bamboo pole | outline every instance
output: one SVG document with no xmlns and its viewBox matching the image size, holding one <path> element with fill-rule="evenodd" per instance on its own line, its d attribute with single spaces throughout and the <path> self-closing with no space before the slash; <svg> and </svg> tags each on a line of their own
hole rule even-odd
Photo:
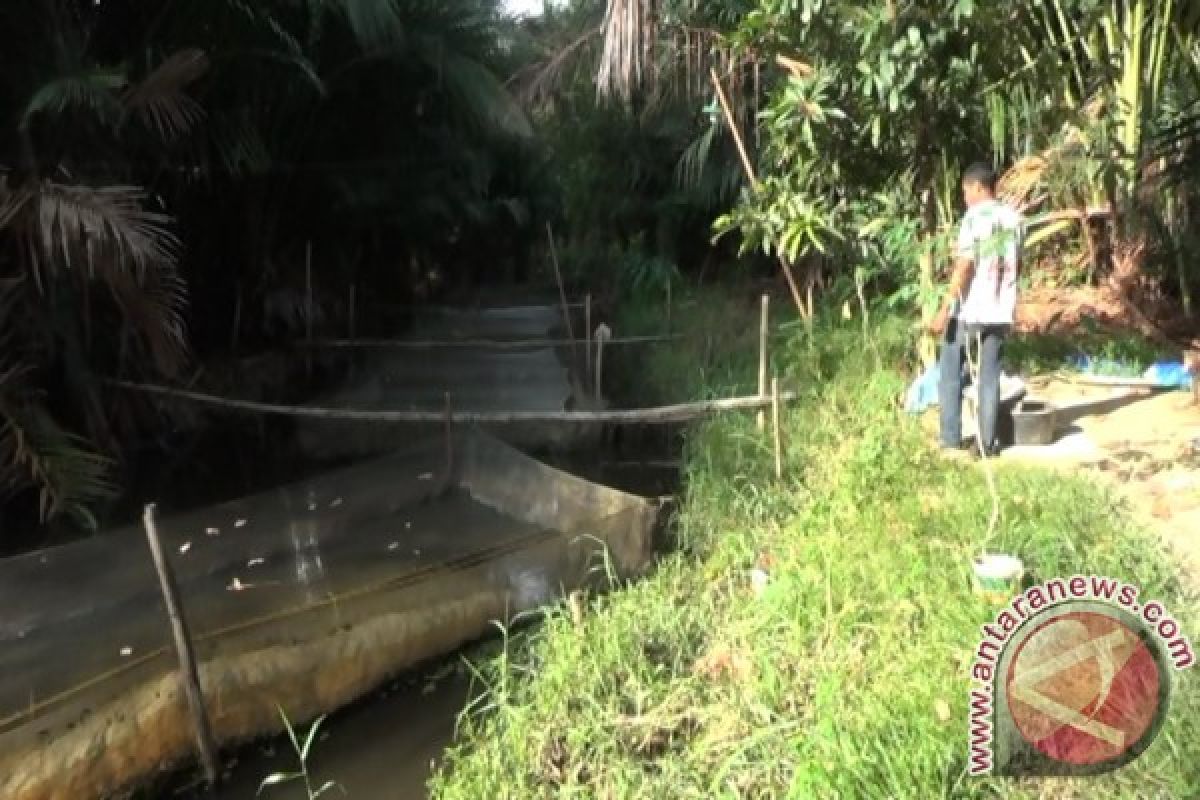
<svg viewBox="0 0 1200 800">
<path fill-rule="evenodd" d="M 753 189 L 757 190 L 759 185 L 758 180 L 744 144 L 734 116 L 715 68 L 710 67 L 710 77 L 737 148 L 747 178 Z M 788 285 L 793 301 L 798 311 L 802 316 L 806 315 L 806 307 L 800 293 L 789 263 L 783 254 L 779 252 L 778 259 Z"/>
<path fill-rule="evenodd" d="M 176 651 L 179 660 L 181 681 L 191 714 L 196 741 L 207 783 L 211 786 L 216 784 L 218 777 L 215 745 L 204 704 L 202 692 L 195 664 L 190 635 L 171 568 L 165 557 L 157 529 L 155 504 L 149 504 L 144 507 L 143 522 L 170 622 Z"/>
<path fill-rule="evenodd" d="M 312 262 L 312 250 L 311 239 L 306 243 L 305 260 L 306 302 L 305 309 L 306 342 L 312 343 L 313 338 L 313 312 L 314 306 L 312 276 L 311 266 Z M 312 358 L 310 353 L 306 359 L 306 373 L 310 378 L 312 371 Z"/>
<path fill-rule="evenodd" d="M 759 358 L 758 389 L 760 397 L 767 397 L 768 349 L 769 321 L 769 295 L 764 293 L 761 298 L 759 345 Z M 760 431 L 765 430 L 765 412 L 760 411 L 757 417 L 757 426 Z"/>
<path fill-rule="evenodd" d="M 591 295 L 589 292 L 585 297 L 585 371 L 584 382 L 588 381 L 591 377 L 592 373 L 592 346 L 593 338 L 591 323 L 592 318 Z M 593 394 L 595 391 L 595 387 L 593 387 Z"/>
<path fill-rule="evenodd" d="M 783 475 L 782 438 L 780 416 L 780 395 L 777 377 L 772 377 L 771 395 L 772 403 L 773 436 L 775 467 L 775 475 L 777 480 L 781 480 Z"/>
<path fill-rule="evenodd" d="M 558 422 L 647 423 L 684 421 L 717 412 L 766 408 L 772 400 L 768 397 L 748 396 L 636 409 L 591 411 L 454 411 L 450 416 L 452 422 L 470 424 L 506 422 Z M 436 423 L 445 420 L 445 411 L 335 409 L 322 407 L 296 406 L 230 399 L 203 393 L 156 385 L 109 379 L 105 383 L 118 388 L 182 400 L 187 400 L 238 411 L 323 419 L 384 422 L 413 422 Z M 794 393 L 782 393 L 781 400 L 795 399 Z"/>
</svg>

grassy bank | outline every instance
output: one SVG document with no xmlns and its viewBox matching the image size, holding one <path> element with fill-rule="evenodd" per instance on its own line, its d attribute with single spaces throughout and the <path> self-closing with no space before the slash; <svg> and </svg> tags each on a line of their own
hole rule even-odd
<svg viewBox="0 0 1200 800">
<path fill-rule="evenodd" d="M 970 591 L 970 559 L 982 546 L 992 501 L 978 467 L 939 460 L 915 421 L 898 411 L 908 357 L 907 330 L 899 320 L 875 326 L 866 337 L 858 321 L 820 323 L 811 339 L 801 325 L 788 325 L 774 338 L 775 364 L 787 386 L 803 393 L 785 412 L 786 474 L 776 483 L 768 438 L 756 431 L 752 415 L 729 416 L 698 426 L 687 438 L 686 493 L 677 521 L 678 546 L 649 579 L 592 602 L 582 620 L 560 613 L 479 667 L 491 688 L 482 706 L 462 722 L 462 739 L 432 783 L 434 797 L 449 798 L 575 796 L 609 798 L 795 797 L 800 798 L 1068 797 L 1191 798 L 1200 790 L 1200 686 L 1188 672 L 1177 682 L 1169 722 L 1149 752 L 1120 774 L 1077 783 L 980 781 L 966 777 L 968 665 L 983 624 L 997 611 Z M 1098 571 L 1137 583 L 1166 602 L 1193 636 L 1200 626 L 1161 547 L 1099 488 L 1060 474 L 1009 467 L 998 473 L 1003 515 L 989 547 L 1018 552 L 1040 577 Z M 757 302 L 728 291 L 687 297 L 691 310 L 675 317 L 687 336 L 680 346 L 648 351 L 639 371 L 655 401 L 749 389 L 754 383 Z M 622 334 L 651 323 L 632 310 Z M 765 587 L 751 584 L 755 567 L 768 576 Z"/>
</svg>

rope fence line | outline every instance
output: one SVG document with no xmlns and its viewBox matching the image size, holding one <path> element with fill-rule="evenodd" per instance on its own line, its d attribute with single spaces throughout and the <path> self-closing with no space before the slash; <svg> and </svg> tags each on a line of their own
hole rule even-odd
<svg viewBox="0 0 1200 800">
<path fill-rule="evenodd" d="M 460 339 L 414 340 L 395 338 L 315 338 L 310 341 L 300 340 L 289 343 L 288 347 L 320 349 L 436 349 L 467 348 L 500 350 L 542 347 L 569 347 L 574 343 L 568 338 L 539 338 L 504 340 L 488 339 Z M 605 346 L 647 344 L 704 339 L 704 334 L 662 333 L 605 338 Z M 788 323 L 769 327 L 768 336 L 772 338 L 790 333 L 795 326 Z"/>
<path fill-rule="evenodd" d="M 622 423 L 661 423 L 685 421 L 722 411 L 753 410 L 771 406 L 771 396 L 744 396 L 637 409 L 590 411 L 475 411 L 387 410 L 346 409 L 278 404 L 233 399 L 210 394 L 158 385 L 106 378 L 105 383 L 118 388 L 168 398 L 190 401 L 239 411 L 289 416 L 357 421 L 394 422 L 465 423 L 561 422 Z M 794 400 L 797 396 L 795 392 L 780 393 L 780 400 Z"/>
<path fill-rule="evenodd" d="M 489 340 L 479 339 L 445 340 L 365 339 L 316 339 L 293 343 L 297 347 L 320 349 L 422 349 L 469 348 L 491 350 L 525 349 L 540 347 L 566 347 L 579 343 L 570 339 L 560 338 Z M 605 340 L 605 345 L 620 344 L 629 345 L 677 340 L 686 338 L 679 334 L 660 334 L 611 338 Z"/>
<path fill-rule="evenodd" d="M 473 305 L 454 306 L 450 305 L 412 304 L 400 304 L 383 301 L 359 300 L 360 307 L 384 311 L 402 311 L 425 312 L 433 315 L 446 314 L 457 314 L 475 312 L 485 312 L 502 313 L 547 307 L 562 308 L 558 302 L 535 303 L 501 306 Z M 566 304 L 566 308 L 573 310 L 585 308 L 585 301 L 571 301 Z M 555 293 L 558 289 L 551 289 Z"/>
</svg>

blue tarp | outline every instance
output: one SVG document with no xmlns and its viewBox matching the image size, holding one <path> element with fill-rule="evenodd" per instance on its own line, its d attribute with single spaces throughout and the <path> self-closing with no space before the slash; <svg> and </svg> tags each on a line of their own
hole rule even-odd
<svg viewBox="0 0 1200 800">
<path fill-rule="evenodd" d="M 938 385 L 940 373 L 937 363 L 930 367 L 918 378 L 912 383 L 907 392 L 905 402 L 905 410 L 909 413 L 919 413 L 938 403 Z"/>
<path fill-rule="evenodd" d="M 1193 379 L 1181 361 L 1159 361 L 1141 373 L 1143 379 L 1168 388 L 1191 389 Z M 1110 359 L 1098 359 L 1083 354 L 1067 359 L 1067 364 L 1085 374 L 1100 375 L 1136 375 L 1139 371 L 1139 364 L 1117 361 Z"/>
<path fill-rule="evenodd" d="M 909 387 L 906 394 L 904 408 L 907 413 L 918 413 L 938 404 L 939 367 L 936 363 L 921 374 Z M 1194 379 L 1181 361 L 1162 361 L 1154 364 L 1142 373 L 1143 379 L 1153 382 L 1159 386 L 1170 388 L 1191 389 Z M 1066 365 L 1085 374 L 1100 375 L 1137 375 L 1140 366 L 1132 363 L 1092 357 L 1085 354 L 1080 354 L 1066 359 Z"/>
<path fill-rule="evenodd" d="M 1156 363 L 1146 370 L 1143 377 L 1154 382 L 1159 385 L 1183 389 L 1192 389 L 1193 378 L 1181 361 L 1164 362 Z"/>
</svg>

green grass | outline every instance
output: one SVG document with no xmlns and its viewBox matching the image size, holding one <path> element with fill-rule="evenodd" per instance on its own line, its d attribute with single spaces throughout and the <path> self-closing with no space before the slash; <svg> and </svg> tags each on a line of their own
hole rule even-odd
<svg viewBox="0 0 1200 800">
<path fill-rule="evenodd" d="M 1085 354 L 1095 360 L 1094 370 L 1097 374 L 1118 375 L 1125 377 L 1138 377 L 1151 365 L 1160 360 L 1180 358 L 1180 353 L 1154 343 L 1135 333 L 1107 333 L 1093 327 L 1075 336 L 1045 335 L 1016 337 L 1006 344 L 1007 361 L 1031 372 L 1050 372 L 1062 370 L 1066 361 Z"/>
<path fill-rule="evenodd" d="M 857 323 L 823 322 L 812 340 L 794 325 L 775 337 L 775 362 L 789 387 L 803 394 L 785 413 L 786 479 L 775 482 L 769 439 L 757 431 L 751 415 L 728 416 L 696 427 L 687 438 L 686 491 L 676 524 L 677 547 L 648 579 L 593 600 L 581 624 L 564 612 L 551 613 L 544 626 L 511 638 L 502 652 L 477 666 L 490 687 L 482 706 L 461 721 L 461 738 L 430 785 L 438 798 L 512 797 L 683 798 L 744 797 L 841 798 L 1191 798 L 1200 786 L 1200 688 L 1193 673 L 1178 680 L 1169 722 L 1149 752 L 1123 772 L 1083 782 L 981 780 L 966 778 L 968 665 L 983 624 L 996 612 L 970 590 L 970 559 L 980 549 L 992 501 L 978 468 L 939 460 L 916 423 L 898 411 L 910 357 L 905 324 L 896 320 L 865 334 Z M 1039 577 L 1098 571 L 1140 584 L 1146 593 L 1164 598 L 1193 637 L 1200 626 L 1160 545 L 1102 490 L 1079 478 L 1011 467 L 998 473 L 1003 512 L 993 547 L 1019 553 Z M 751 388 L 756 370 L 757 303 L 726 291 L 686 297 L 695 311 L 677 316 L 678 327 L 715 343 L 656 349 L 643 360 L 641 379 L 657 400 Z M 749 575 L 758 564 L 770 574 L 765 590 L 754 592 Z"/>
</svg>

